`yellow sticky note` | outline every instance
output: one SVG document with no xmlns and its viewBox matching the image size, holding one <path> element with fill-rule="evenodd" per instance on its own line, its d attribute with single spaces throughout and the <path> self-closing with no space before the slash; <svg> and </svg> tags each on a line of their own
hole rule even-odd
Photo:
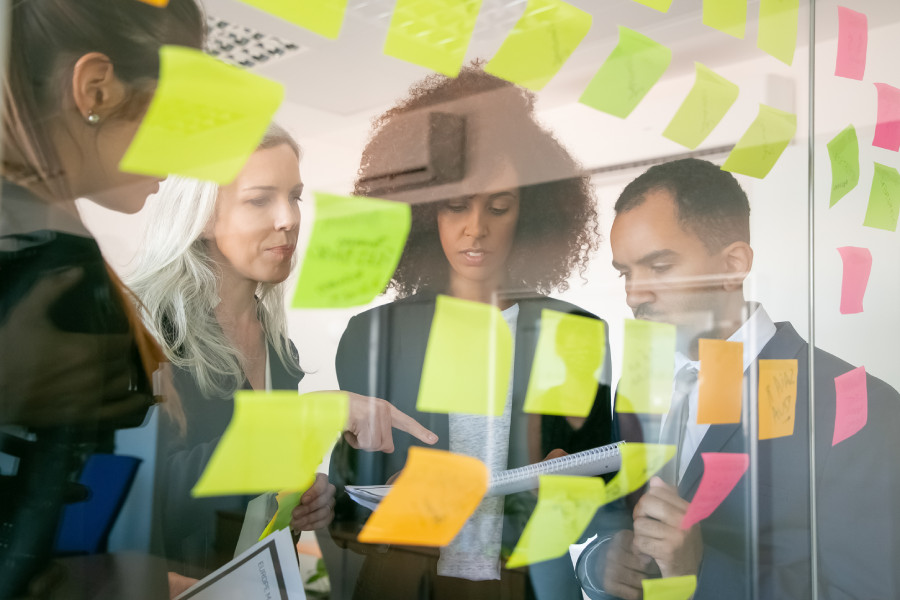
<svg viewBox="0 0 900 600">
<path fill-rule="evenodd" d="M 481 0 L 399 0 L 395 6 L 384 48 L 385 54 L 428 68 L 451 77 L 457 77 L 463 63 L 481 6 Z"/>
<path fill-rule="evenodd" d="M 789 113 L 761 104 L 757 117 L 732 150 L 722 167 L 722 170 L 743 174 L 762 179 L 766 176 L 778 160 L 794 136 L 797 125 L 795 114 Z"/>
<path fill-rule="evenodd" d="M 599 507 L 604 504 L 605 487 L 603 478 L 553 475 L 540 476 L 537 505 L 507 563 L 507 568 L 514 568 L 548 560 L 567 554 L 570 545 L 577 542 Z"/>
<path fill-rule="evenodd" d="M 347 4 L 347 0 L 239 0 L 254 7 L 327 38 L 332 39 L 338 38 L 344 19 Z"/>
<path fill-rule="evenodd" d="M 857 134 L 853 125 L 849 125 L 831 140 L 827 145 L 832 171 L 832 181 L 829 207 L 833 206 L 843 197 L 858 185 L 860 172 L 859 157 L 859 147 Z"/>
<path fill-rule="evenodd" d="M 793 435 L 794 428 L 797 387 L 798 364 L 796 359 L 759 359 L 758 397 L 759 423 L 759 440 Z"/>
<path fill-rule="evenodd" d="M 258 539 L 261 540 L 273 532 L 288 527 L 290 523 L 293 509 L 299 504 L 303 491 L 292 492 L 288 491 L 283 491 L 276 494 L 276 499 L 278 506 L 276 513 L 270 521 Z"/>
<path fill-rule="evenodd" d="M 138 0 L 140 1 L 153 6 L 160 7 L 165 7 L 169 4 L 169 0 Z"/>
<path fill-rule="evenodd" d="M 477 507 L 488 488 L 489 473 L 484 463 L 472 457 L 426 448 L 410 447 L 406 464 L 392 488 L 367 521 L 358 537 L 359 541 L 367 543 L 386 543 L 431 546 L 442 546 L 450 543 Z"/>
<path fill-rule="evenodd" d="M 642 579 L 643 596 L 644 600 L 689 600 L 696 590 L 697 582 L 695 575 L 649 579 Z"/>
<path fill-rule="evenodd" d="M 233 416 L 192 492 L 193 497 L 206 496 L 261 493 L 276 490 L 305 490 L 312 484 L 317 468 L 344 428 L 348 417 L 348 399 L 344 392 L 321 392 L 299 395 L 293 391 L 256 392 L 252 391 L 237 391 Z"/>
<path fill-rule="evenodd" d="M 541 90 L 559 70 L 589 31 L 592 23 L 592 15 L 560 0 L 528 0 L 525 12 L 505 40 L 495 56 L 486 64 L 484 70 L 489 73 L 535 91 Z"/>
<path fill-rule="evenodd" d="M 900 173 L 894 168 L 874 162 L 874 174 L 868 203 L 863 225 L 869 227 L 877 228 L 889 231 L 896 231 L 900 209 Z"/>
<path fill-rule="evenodd" d="M 724 424 L 737 423 L 741 421 L 743 370 L 743 344 L 739 342 L 731 342 L 723 340 L 701 339 L 699 343 L 699 355 L 700 361 L 697 424 Z"/>
<path fill-rule="evenodd" d="M 649 321 L 625 320 L 624 351 L 622 373 L 617 392 L 617 401 L 616 408 L 617 412 L 664 414 L 668 412 L 672 393 L 674 374 L 674 359 L 676 339 L 676 329 L 674 325 Z"/>
<path fill-rule="evenodd" d="M 711 133 L 735 102 L 739 94 L 738 86 L 717 74 L 697 61 L 695 67 L 695 83 L 662 135 L 693 150 Z"/>
<path fill-rule="evenodd" d="M 496 306 L 439 295 L 428 339 L 417 401 L 417 409 L 422 412 L 479 414 L 499 417 L 504 411 L 512 366 L 512 334 L 500 311 Z"/>
<path fill-rule="evenodd" d="M 675 445 L 633 443 L 621 444 L 619 448 L 621 455 L 621 466 L 618 472 L 606 486 L 606 492 L 605 503 L 609 503 L 626 495 L 640 488 L 675 455 L 676 449 Z"/>
<path fill-rule="evenodd" d="M 636 2 L 654 9 L 664 13 L 668 11 L 672 4 L 672 0 L 633 0 Z"/>
<path fill-rule="evenodd" d="M 596 109 L 621 118 L 627 117 L 662 76 L 671 62 L 672 54 L 670 49 L 639 33 L 623 26 L 619 26 L 619 43 L 592 79 L 580 97 L 579 102 Z"/>
<path fill-rule="evenodd" d="M 738 39 L 743 39 L 745 35 L 747 12 L 747 0 L 703 0 L 703 24 L 717 29 Z"/>
<path fill-rule="evenodd" d="M 226 184 L 235 178 L 250 155 L 255 151 L 283 98 L 283 85 L 250 72 L 224 63 L 197 50 L 179 46 L 163 46 L 160 50 L 160 79 L 153 98 L 137 132 L 119 165 L 121 171 L 163 177 L 174 174 Z"/>
<path fill-rule="evenodd" d="M 523 412 L 553 415 L 587 417 L 596 397 L 600 373 L 604 363 L 606 350 L 606 332 L 604 322 L 597 319 L 544 309 L 541 316 L 540 332 L 531 371 Z"/>
<path fill-rule="evenodd" d="M 790 66 L 793 60 L 798 32 L 799 19 L 798 18 L 799 0 L 760 0 L 757 47 Z"/>
<path fill-rule="evenodd" d="M 292 308 L 340 308 L 367 304 L 385 289 L 399 262 L 410 228 L 411 214 L 409 204 L 362 197 L 347 197 L 315 192 L 315 219 L 292 301 Z"/>
</svg>

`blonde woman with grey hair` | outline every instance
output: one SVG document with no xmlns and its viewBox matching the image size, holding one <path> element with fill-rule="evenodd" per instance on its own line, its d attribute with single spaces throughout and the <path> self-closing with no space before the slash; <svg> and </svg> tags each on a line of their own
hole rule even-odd
<svg viewBox="0 0 900 600">
<path fill-rule="evenodd" d="M 157 484 L 156 521 L 166 557 L 179 562 L 186 573 L 199 576 L 225 562 L 231 555 L 216 555 L 216 514 L 223 511 L 243 514 L 251 498 L 242 496 L 191 498 L 190 494 L 234 412 L 233 393 L 239 389 L 268 390 L 296 390 L 303 375 L 296 350 L 287 335 L 283 285 L 294 265 L 300 218 L 302 183 L 299 170 L 300 148 L 283 129 L 273 124 L 236 179 L 226 186 L 174 176 L 165 181 L 149 203 L 148 228 L 128 284 L 140 299 L 146 325 L 157 337 L 174 369 L 174 382 L 184 414 L 161 413 Z M 433 444 L 435 435 L 382 400 L 352 395 L 345 439 L 363 449 L 393 451 L 392 425 Z M 292 513 L 291 528 L 294 532 L 324 527 L 332 521 L 335 489 L 320 473 Z"/>
</svg>

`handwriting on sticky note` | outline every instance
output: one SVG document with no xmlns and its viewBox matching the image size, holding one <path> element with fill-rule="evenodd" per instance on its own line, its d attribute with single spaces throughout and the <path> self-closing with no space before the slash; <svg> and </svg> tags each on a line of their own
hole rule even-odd
<svg viewBox="0 0 900 600">
<path fill-rule="evenodd" d="M 507 562 L 508 569 L 553 559 L 566 554 L 570 545 L 576 542 L 589 524 L 597 510 L 605 501 L 604 481 L 600 478 L 553 475 L 540 476 L 537 506 L 528 521 L 516 546 Z"/>
<path fill-rule="evenodd" d="M 643 600 L 689 600 L 693 595 L 696 590 L 697 582 L 695 575 L 673 577 L 648 579 L 642 579 Z"/>
<path fill-rule="evenodd" d="M 283 491 L 276 494 L 276 499 L 278 506 L 276 513 L 267 525 L 258 539 L 261 540 L 269 535 L 273 532 L 288 527 L 290 524 L 293 509 L 299 505 L 303 491 L 289 492 L 291 491 Z"/>
<path fill-rule="evenodd" d="M 408 235 L 411 221 L 410 206 L 404 203 L 360 197 L 347 197 L 315 192 L 315 221 L 294 293 L 292 308 L 333 308 L 357 306 L 368 303 L 384 290 L 398 263 Z"/>
<path fill-rule="evenodd" d="M 425 355 L 416 408 L 423 412 L 480 414 L 499 417 L 504 411 L 512 366 L 512 338 L 510 330 L 498 308 L 492 305 L 440 295 L 437 299 Z"/>
<path fill-rule="evenodd" d="M 633 30 L 619 25 L 619 39 L 618 44 L 594 76 L 580 97 L 579 102 L 596 109 L 621 118 L 628 116 L 663 75 L 671 62 L 672 54 L 670 49 Z"/>
<path fill-rule="evenodd" d="M 631 319 L 625 321 L 624 351 L 622 373 L 617 392 L 618 397 L 616 407 L 617 412 L 666 414 L 671 400 L 674 373 L 674 358 L 676 338 L 676 330 L 675 325 Z"/>
<path fill-rule="evenodd" d="M 638 3 L 654 9 L 663 13 L 667 13 L 670 8 L 673 0 L 633 0 Z"/>
<path fill-rule="evenodd" d="M 799 0 L 760 0 L 759 12 L 757 46 L 760 49 L 788 65 L 792 64 L 796 46 L 799 22 L 798 16 Z"/>
<path fill-rule="evenodd" d="M 317 468 L 344 428 L 348 417 L 348 402 L 346 393 L 334 392 L 319 392 L 300 395 L 293 391 L 256 392 L 239 390 L 235 395 L 235 407 L 232 419 L 221 438 L 199 480 L 192 491 L 192 496 L 206 496 L 261 493 L 276 490 L 305 490 L 311 485 Z"/>
<path fill-rule="evenodd" d="M 695 81 L 692 88 L 664 131 L 662 136 L 694 150 L 711 133 L 735 102 L 739 94 L 738 86 L 717 74 L 700 63 L 695 63 Z"/>
<path fill-rule="evenodd" d="M 719 453 L 705 452 L 701 454 L 704 465 L 704 472 L 697 490 L 681 523 L 681 529 L 688 529 L 700 521 L 710 516 L 732 491 L 748 468 L 749 464 L 749 455 L 741 453 Z"/>
<path fill-rule="evenodd" d="M 875 83 L 878 94 L 878 103 L 876 129 L 873 140 L 873 146 L 895 151 L 900 150 L 900 89 L 884 83 Z"/>
<path fill-rule="evenodd" d="M 859 159 L 859 147 L 857 134 L 854 126 L 850 125 L 828 142 L 827 147 L 831 164 L 832 178 L 830 201 L 829 207 L 833 206 L 848 193 L 858 185 L 860 172 Z"/>
<path fill-rule="evenodd" d="M 406 464 L 393 486 L 366 523 L 358 537 L 359 541 L 367 543 L 388 543 L 430 546 L 442 546 L 450 543 L 477 507 L 487 490 L 489 477 L 487 467 L 476 458 L 428 448 L 410 447 Z"/>
<path fill-rule="evenodd" d="M 704 25 L 717 29 L 738 39 L 743 39 L 745 34 L 747 14 L 747 0 L 704 0 L 702 21 Z"/>
<path fill-rule="evenodd" d="M 863 312 L 863 301 L 872 266 L 872 255 L 868 248 L 848 247 L 838 248 L 843 264 L 840 310 L 840 314 L 854 314 Z"/>
<path fill-rule="evenodd" d="M 796 133 L 797 122 L 795 114 L 789 113 L 761 104 L 756 118 L 732 150 L 722 167 L 723 170 L 743 174 L 762 179 L 770 172 Z"/>
<path fill-rule="evenodd" d="M 581 42 L 591 27 L 592 15 L 560 0 L 528 0 L 524 13 L 492 59 L 485 65 L 484 70 L 489 73 L 535 91 L 541 90 L 555 75 Z"/>
<path fill-rule="evenodd" d="M 457 77 L 463 63 L 481 6 L 481 0 L 399 0 L 395 6 L 384 48 L 385 54 L 428 68 L 451 77 Z"/>
<path fill-rule="evenodd" d="M 759 373 L 758 390 L 758 408 L 759 436 L 760 440 L 793 435 L 796 406 L 798 364 L 796 359 L 759 359 L 758 364 Z"/>
<path fill-rule="evenodd" d="M 676 449 L 675 445 L 628 443 L 620 446 L 621 460 L 621 466 L 617 474 L 607 483 L 605 502 L 609 503 L 630 493 L 640 488 L 675 455 Z"/>
<path fill-rule="evenodd" d="M 700 339 L 699 344 L 699 355 L 700 361 L 697 424 L 720 424 L 739 423 L 741 419 L 743 368 L 743 343 L 709 339 Z"/>
<path fill-rule="evenodd" d="M 545 309 L 541 313 L 540 331 L 531 370 L 524 406 L 524 412 L 551 415 L 587 417 L 594 403 L 598 386 L 600 372 L 604 363 L 606 352 L 606 332 L 604 322 L 597 319 Z"/>
<path fill-rule="evenodd" d="M 865 367 L 861 366 L 835 378 L 836 402 L 835 424 L 833 436 L 833 446 L 845 440 L 860 431 L 867 424 L 867 391 Z"/>
<path fill-rule="evenodd" d="M 889 231 L 896 231 L 900 209 L 900 173 L 894 168 L 875 162 L 874 167 L 874 174 L 867 209 L 864 220 L 863 225 L 870 227 L 882 229 Z"/>
<path fill-rule="evenodd" d="M 239 0 L 245 3 L 303 28 L 330 39 L 337 39 L 343 23 L 347 5 L 347 0 Z"/>
<path fill-rule="evenodd" d="M 862 81 L 865 72 L 868 37 L 867 15 L 842 6 L 837 6 L 839 26 L 838 43 L 835 75 Z"/>
<path fill-rule="evenodd" d="M 198 50 L 179 46 L 163 46 L 160 50 L 160 79 L 152 100 L 137 132 L 119 164 L 120 171 L 163 177 L 174 174 L 226 184 L 235 178 L 248 158 L 256 149 L 283 98 L 284 89 L 281 84 L 217 60 Z"/>
</svg>

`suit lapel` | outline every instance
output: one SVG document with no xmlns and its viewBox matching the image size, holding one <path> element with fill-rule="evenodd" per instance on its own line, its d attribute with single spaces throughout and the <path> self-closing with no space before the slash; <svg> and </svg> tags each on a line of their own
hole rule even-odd
<svg viewBox="0 0 900 600">
<path fill-rule="evenodd" d="M 702 452 L 721 452 L 729 443 L 735 435 L 739 435 L 742 429 L 741 424 L 729 424 L 727 425 L 712 425 L 706 433 L 692 458 L 678 487 L 680 494 L 683 498 L 692 497 L 703 471 Z"/>
</svg>

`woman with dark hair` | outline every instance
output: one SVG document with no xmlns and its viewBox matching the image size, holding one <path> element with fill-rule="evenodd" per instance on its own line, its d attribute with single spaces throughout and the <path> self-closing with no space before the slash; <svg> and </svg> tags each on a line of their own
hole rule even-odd
<svg viewBox="0 0 900 600">
<path fill-rule="evenodd" d="M 412 88 L 410 96 L 375 121 L 373 134 L 363 153 L 355 193 L 412 202 L 412 228 L 391 285 L 399 299 L 353 317 L 342 337 L 335 364 L 341 389 L 384 398 L 437 433 L 443 449 L 480 458 L 493 471 L 532 464 L 555 452 L 574 452 L 610 443 L 609 360 L 604 364 L 593 407 L 586 418 L 525 414 L 523 404 L 544 309 L 597 318 L 573 305 L 546 296 L 552 289 L 565 290 L 572 273 L 583 272 L 598 242 L 596 204 L 590 181 L 558 141 L 536 122 L 532 95 L 474 67 L 465 68 L 455 80 L 433 75 Z M 383 484 L 403 468 L 410 443 L 390 455 L 362 453 L 342 443 L 333 454 L 330 474 L 340 493 L 332 537 L 368 554 L 355 588 L 354 598 L 507 597 L 581 597 L 568 556 L 533 567 L 527 577 L 520 571 L 501 570 L 501 553 L 513 548 L 535 504 L 533 493 L 485 499 L 453 542 L 436 556 L 397 549 L 385 551 L 353 541 L 369 512 L 353 504 L 343 491 L 345 485 Z M 437 294 L 498 306 L 514 337 L 514 365 L 504 413 L 502 417 L 418 412 L 415 406 Z M 409 168 L 426 138 L 433 176 L 425 183 L 411 181 Z"/>
</svg>

